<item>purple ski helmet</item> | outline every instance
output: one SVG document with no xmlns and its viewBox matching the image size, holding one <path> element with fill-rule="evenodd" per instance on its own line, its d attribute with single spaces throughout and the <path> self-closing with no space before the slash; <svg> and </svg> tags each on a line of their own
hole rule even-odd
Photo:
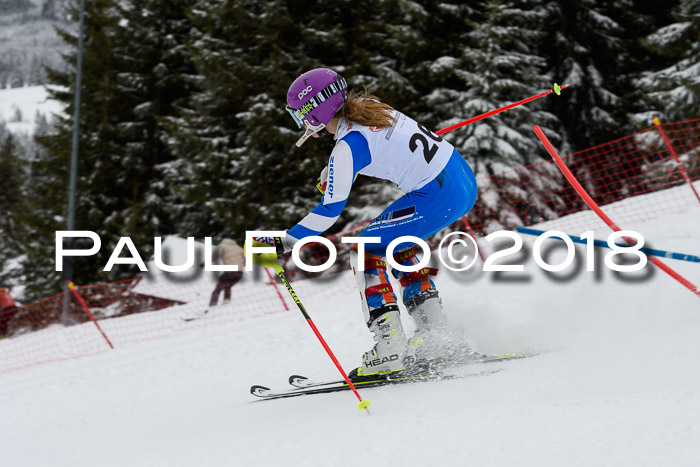
<svg viewBox="0 0 700 467">
<path fill-rule="evenodd" d="M 311 136 L 323 130 L 336 113 L 344 104 L 348 96 L 347 83 L 345 79 L 333 70 L 322 68 L 318 68 L 306 72 L 295 79 L 288 91 L 286 109 L 294 119 L 298 127 L 305 130 L 304 134 L 295 145 L 300 146 Z"/>
</svg>

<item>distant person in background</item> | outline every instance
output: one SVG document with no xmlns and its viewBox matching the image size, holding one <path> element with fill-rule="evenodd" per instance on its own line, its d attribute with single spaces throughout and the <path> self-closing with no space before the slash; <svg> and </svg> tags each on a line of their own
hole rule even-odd
<svg viewBox="0 0 700 467">
<path fill-rule="evenodd" d="M 8 325 L 10 320 L 14 317 L 18 310 L 15 302 L 12 298 L 8 290 L 4 288 L 0 288 L 0 338 L 5 337 L 8 331 Z"/>
<path fill-rule="evenodd" d="M 237 242 L 230 238 L 234 234 L 229 230 L 224 230 L 215 240 L 217 247 L 216 253 L 221 263 L 228 266 L 233 265 L 238 265 L 238 271 L 229 271 L 223 272 L 219 278 L 216 286 L 211 295 L 209 307 L 200 312 L 189 313 L 181 318 L 185 321 L 190 321 L 201 317 L 207 314 L 210 308 L 217 306 L 222 290 L 224 295 L 223 304 L 230 304 L 231 296 L 231 288 L 241 279 L 245 265 L 243 248 L 238 245 Z"/>
<path fill-rule="evenodd" d="M 229 304 L 231 296 L 231 289 L 241 278 L 244 267 L 244 255 L 243 248 L 238 245 L 233 239 L 229 238 L 230 232 L 226 232 L 219 237 L 220 241 L 217 247 L 217 253 L 223 265 L 238 265 L 238 271 L 226 271 L 220 276 L 217 284 L 211 296 L 209 307 L 217 306 L 220 293 L 224 291 L 224 304 Z"/>
</svg>

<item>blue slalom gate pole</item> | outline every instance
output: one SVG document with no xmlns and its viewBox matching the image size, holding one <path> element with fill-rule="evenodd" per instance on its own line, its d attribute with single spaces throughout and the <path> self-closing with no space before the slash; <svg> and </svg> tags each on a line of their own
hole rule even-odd
<svg viewBox="0 0 700 467">
<path fill-rule="evenodd" d="M 685 261 L 700 263 L 700 257 L 695 255 L 691 255 L 672 252 L 656 249 L 646 248 L 642 248 L 639 250 L 645 254 L 660 257 L 668 258 Z M 520 233 L 536 236 L 538 236 L 545 233 L 545 231 L 523 227 L 518 227 L 517 230 Z M 574 243 L 586 244 L 588 241 L 579 237 L 567 234 Z M 606 241 L 594 239 L 593 241 L 594 245 L 606 248 L 610 248 Z M 623 247 L 627 247 L 630 245 L 616 243 L 616 245 Z M 556 237 L 550 237 L 554 239 L 559 239 Z"/>
</svg>

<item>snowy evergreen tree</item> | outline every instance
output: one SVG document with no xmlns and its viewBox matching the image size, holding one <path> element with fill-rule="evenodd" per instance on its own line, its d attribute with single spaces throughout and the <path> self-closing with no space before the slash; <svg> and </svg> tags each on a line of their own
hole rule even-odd
<svg viewBox="0 0 700 467">
<path fill-rule="evenodd" d="M 192 100 L 193 110 L 184 118 L 175 122 L 181 130 L 174 145 L 180 160 L 167 167 L 168 181 L 179 198 L 174 203 L 181 210 L 179 229 L 184 234 L 211 235 L 229 226 L 241 240 L 245 231 L 257 228 L 285 228 L 299 220 L 318 200 L 318 192 L 314 193 L 315 180 L 328 157 L 328 149 L 309 143 L 299 150 L 293 145 L 299 136 L 285 109 L 287 88 L 293 79 L 304 71 L 325 64 L 303 53 L 304 47 L 330 55 L 337 45 L 329 24 L 315 28 L 314 17 L 328 14 L 326 10 L 341 9 L 338 4 L 330 4 L 317 15 L 308 15 L 314 8 L 314 2 L 297 8 L 287 2 L 206 2 L 196 5 L 190 12 L 197 28 L 192 39 L 192 48 L 199 71 L 204 77 L 202 89 Z"/>
<path fill-rule="evenodd" d="M 560 96 L 547 100 L 546 105 L 560 120 L 564 129 L 560 153 L 565 154 L 590 147 L 639 129 L 630 118 L 631 114 L 646 107 L 647 97 L 634 83 L 634 78 L 640 71 L 652 66 L 656 58 L 640 49 L 638 39 L 647 31 L 651 31 L 656 23 L 663 20 L 664 9 L 656 3 L 647 5 L 645 1 L 625 0 L 618 2 L 557 0 L 543 4 L 547 14 L 543 23 L 544 39 L 541 43 L 540 53 L 547 61 L 550 74 L 561 84 L 571 84 Z M 606 199 L 619 199 L 619 192 L 624 191 L 627 181 L 620 178 L 609 184 L 583 183 L 590 194 L 602 201 Z M 608 164 L 612 173 L 615 159 L 602 155 L 587 159 L 589 164 L 593 164 L 602 172 Z M 573 162 L 571 169 L 582 181 L 589 180 L 585 175 L 589 169 Z M 629 166 L 625 173 L 631 179 L 639 173 L 639 167 Z M 573 197 L 578 206 L 583 206 L 577 197 Z"/>
<path fill-rule="evenodd" d="M 546 61 L 537 55 L 537 47 L 542 35 L 538 30 L 546 13 L 538 4 L 519 2 L 504 5 L 499 2 L 485 1 L 468 20 L 469 30 L 463 36 L 461 53 L 456 56 L 445 56 L 434 62 L 431 68 L 431 76 L 441 77 L 445 84 L 427 96 L 430 106 L 441 110 L 439 127 L 443 127 L 503 106 L 550 88 L 552 83 L 551 77 L 544 72 Z M 477 209 L 480 216 L 493 219 L 491 228 L 497 230 L 522 224 L 521 213 L 513 209 L 530 198 L 538 204 L 538 209 L 530 217 L 550 217 L 554 215 L 549 204 L 552 189 L 558 186 L 553 172 L 520 172 L 527 180 L 520 179 L 512 170 L 542 160 L 543 150 L 532 130 L 533 124 L 539 124 L 553 141 L 560 142 L 558 119 L 543 109 L 544 103 L 535 101 L 459 129 L 445 136 L 466 158 L 480 179 L 480 200 Z M 496 175 L 495 179 L 484 177 Z"/>
<path fill-rule="evenodd" d="M 162 199 L 166 194 L 160 180 L 159 166 L 174 160 L 167 143 L 172 137 L 170 131 L 177 132 L 177 128 L 169 130 L 164 127 L 164 119 L 179 112 L 179 106 L 188 99 L 192 88 L 190 80 L 195 70 L 185 43 L 191 25 L 185 15 L 186 1 L 149 0 L 136 2 L 119 2 L 120 19 L 118 33 L 122 40 L 121 44 L 115 43 L 115 54 L 119 59 L 116 90 L 125 112 L 117 126 L 116 140 L 122 151 L 119 163 L 125 172 L 124 180 L 132 186 L 132 196 L 122 214 L 120 231 L 140 237 L 146 253 L 150 255 L 153 236 L 175 233 L 172 222 L 172 212 Z"/>
<path fill-rule="evenodd" d="M 33 7 L 31 0 L 3 0 L 0 3 L 0 7 L 2 7 L 2 12 L 6 14 L 22 13 L 27 11 Z"/>
<path fill-rule="evenodd" d="M 313 67 L 331 67 L 346 76 L 352 89 L 367 86 L 383 100 L 410 115 L 424 108 L 426 63 L 437 48 L 450 47 L 452 34 L 461 25 L 453 11 L 465 9 L 436 2 L 417 2 L 398 0 L 369 4 L 346 1 L 302 3 L 278 0 L 271 2 L 201 2 L 190 11 L 197 30 L 191 42 L 199 70 L 204 77 L 203 92 L 194 97 L 190 114 L 176 123 L 181 130 L 174 144 L 180 159 L 167 168 L 169 181 L 180 196 L 176 204 L 182 211 L 182 232 L 203 235 L 229 225 L 239 234 L 256 227 L 289 227 L 302 218 L 319 199 L 314 180 L 326 163 L 331 148 L 318 141 L 307 142 L 300 150 L 293 145 L 298 135 L 284 109 L 287 88 L 295 77 Z M 378 213 L 378 208 L 356 209 L 381 202 L 383 206 L 399 193 L 388 183 L 359 177 L 349 207 L 334 228 L 338 229 Z M 444 33 L 432 40 L 437 29 Z"/>
<path fill-rule="evenodd" d="M 380 2 L 272 0 L 200 0 L 195 2 L 156 0 L 93 0 L 87 4 L 79 173 L 78 228 L 101 232 L 103 252 L 94 258 L 79 258 L 76 265 L 77 284 L 133 275 L 137 271 L 118 266 L 112 275 L 99 274 L 119 236 L 131 236 L 144 256 L 150 255 L 153 235 L 211 236 L 230 226 L 240 240 L 247 229 L 292 227 L 321 199 L 314 185 L 333 145 L 315 139 L 296 149 L 299 133 L 284 109 L 287 90 L 294 77 L 314 67 L 331 67 L 346 76 L 352 89 L 366 85 L 382 100 L 434 130 L 543 91 L 556 82 L 573 84 L 559 96 L 549 96 L 445 135 L 466 158 L 480 177 L 480 196 L 474 213 L 497 229 L 556 216 L 561 209 L 561 175 L 545 164 L 513 176 L 511 171 L 547 158 L 531 127 L 538 123 L 562 153 L 618 137 L 630 129 L 629 114 L 648 108 L 647 97 L 634 83 L 641 70 L 663 70 L 645 75 L 641 83 L 658 98 L 683 115 L 697 113 L 697 13 L 693 2 L 683 0 L 675 28 L 661 29 L 645 42 L 655 53 L 642 53 L 639 38 L 669 24 L 668 10 L 677 2 L 662 5 L 646 0 L 601 1 L 531 0 L 459 2 L 390 0 Z M 52 95 L 68 105 L 55 130 L 41 129 L 38 149 L 17 140 L 32 163 L 22 223 L 34 230 L 23 247 L 28 254 L 23 262 L 30 296 L 38 297 L 59 289 L 48 244 L 52 244 L 54 232 L 65 228 L 76 40 L 74 31 L 61 32 L 71 51 L 62 63 L 51 66 Z M 329 233 L 371 218 L 401 193 L 389 182 L 359 176 L 346 212 Z M 0 83 L 21 83 L 45 79 L 38 70 L 47 60 L 41 53 L 28 52 L 26 61 L 11 50 L 0 54 Z M 45 0 L 34 5 L 35 16 L 54 17 L 66 0 Z M 76 23 L 78 0 L 72 0 L 71 21 L 66 28 Z M 0 19 L 0 39 L 13 34 Z"/>
<path fill-rule="evenodd" d="M 452 69 L 457 63 L 448 59 L 444 72 L 434 72 L 433 68 L 437 54 L 449 54 L 459 45 L 467 25 L 464 19 L 475 13 L 469 5 L 430 1 L 388 1 L 359 12 L 354 19 L 355 26 L 347 25 L 342 44 L 353 44 L 340 52 L 344 55 L 351 87 L 366 86 L 383 101 L 435 131 L 444 112 L 462 112 L 457 108 L 441 109 L 428 99 L 445 82 L 449 82 Z M 381 212 L 389 203 L 403 194 L 396 186 L 386 181 L 370 178 L 358 177 L 346 210 L 349 223 L 353 224 L 369 220 Z"/>
<path fill-rule="evenodd" d="M 16 214 L 21 211 L 21 190 L 23 178 L 22 168 L 24 164 L 21 157 L 19 148 L 11 133 L 0 142 L 0 214 L 0 236 L 3 240 L 2 248 L 18 249 L 20 245 L 16 222 Z"/>
<path fill-rule="evenodd" d="M 109 0 L 96 0 L 87 8 L 82 98 L 77 215 L 77 228 L 100 232 L 103 246 L 101 254 L 76 262 L 76 283 L 95 282 L 119 237 L 129 235 L 144 257 L 149 257 L 155 235 L 173 233 L 170 224 L 170 209 L 161 201 L 162 191 L 157 166 L 173 160 L 165 142 L 169 137 L 160 120 L 170 113 L 179 100 L 187 98 L 188 88 L 182 81 L 193 69 L 187 58 L 187 50 L 182 44 L 183 36 L 189 27 L 181 7 L 173 2 L 149 2 L 140 4 L 138 8 L 128 3 Z M 72 119 L 65 118 L 58 121 L 57 133 L 40 138 L 54 160 L 44 161 L 39 168 L 46 180 L 42 187 L 53 204 L 55 214 L 64 214 L 72 129 Z M 67 104 L 67 115 L 73 114 L 72 93 L 74 74 L 51 70 L 51 80 L 69 90 L 53 89 L 53 96 Z M 132 277 L 137 271 L 121 265 L 101 279 Z M 64 38 L 75 46 L 77 38 L 67 32 L 61 32 Z M 69 58 L 74 64 L 76 56 L 74 52 Z"/>
<path fill-rule="evenodd" d="M 620 136 L 629 131 L 636 131 L 640 128 L 630 124 L 628 115 L 645 107 L 645 95 L 638 90 L 633 81 L 635 74 L 651 66 L 653 59 L 639 47 L 638 40 L 647 31 L 651 31 L 656 23 L 663 20 L 664 10 L 657 2 L 647 6 L 645 1 L 627 0 L 608 2 L 597 0 L 572 1 L 568 0 L 557 0 L 544 3 L 547 13 L 543 30 L 545 34 L 539 53 L 547 60 L 549 73 L 558 83 L 571 85 L 560 98 L 548 100 L 547 104 L 567 129 L 561 150 L 565 153 L 583 149 Z"/>
<path fill-rule="evenodd" d="M 16 141 L 12 134 L 5 134 L 0 127 L 0 283 L 5 287 L 17 285 L 20 274 L 17 262 L 22 256 L 25 250 L 24 243 L 29 232 L 22 220 L 22 215 L 26 205 L 26 193 L 22 190 L 26 189 L 26 164 L 22 153 L 23 149 Z"/>
<path fill-rule="evenodd" d="M 61 53 L 67 49 L 57 35 L 54 26 L 71 27 L 74 26 L 67 22 L 63 10 L 63 4 L 68 0 L 33 0 L 2 0 L 0 4 L 0 71 L 0 88 L 7 86 L 17 87 L 26 85 L 47 84 L 47 76 L 42 66 L 58 67 L 61 63 Z"/>
<path fill-rule="evenodd" d="M 644 44 L 653 52 L 674 60 L 673 64 L 662 69 L 645 73 L 635 82 L 649 93 L 655 108 L 650 110 L 659 112 L 667 122 L 700 117 L 700 3 L 696 0 L 682 0 L 673 15 L 677 22 L 663 27 L 646 37 Z M 645 119 L 648 124 L 648 112 Z"/>
<path fill-rule="evenodd" d="M 116 236 L 130 234 L 120 232 L 114 221 L 119 215 L 120 207 L 131 194 L 122 166 L 123 143 L 116 140 L 119 124 L 128 110 L 124 104 L 124 97 L 117 94 L 118 86 L 119 61 L 114 52 L 115 44 L 122 40 L 117 33 L 120 19 L 114 0 L 97 0 L 86 4 L 80 130 L 76 220 L 76 228 L 101 232 L 103 247 L 100 254 L 89 258 L 76 258 L 74 269 L 74 280 L 77 284 L 95 282 L 102 265 L 107 264 L 109 246 L 116 243 Z M 73 101 L 75 69 L 68 71 L 49 69 L 50 80 L 60 86 L 49 89 L 53 98 L 65 103 L 65 115 L 57 119 L 55 132 L 37 139 L 47 150 L 47 158 L 36 163 L 35 170 L 38 181 L 36 188 L 44 201 L 35 207 L 30 221 L 45 240 L 52 238 L 54 230 L 64 230 L 67 217 L 68 189 L 74 106 Z M 61 30 L 60 35 L 74 49 L 66 58 L 74 67 L 77 60 L 77 37 L 69 31 Z M 69 12 L 77 19 L 78 13 L 78 1 Z M 59 283 L 46 284 L 54 290 L 60 289 Z M 36 248 L 36 255 L 42 255 L 41 249 Z M 81 247 L 81 241 L 76 241 L 76 247 Z M 35 260 L 31 254 L 27 262 Z"/>
<path fill-rule="evenodd" d="M 54 20 L 59 16 L 58 6 L 56 0 L 44 0 L 41 7 L 41 17 L 45 19 L 49 19 Z"/>
</svg>

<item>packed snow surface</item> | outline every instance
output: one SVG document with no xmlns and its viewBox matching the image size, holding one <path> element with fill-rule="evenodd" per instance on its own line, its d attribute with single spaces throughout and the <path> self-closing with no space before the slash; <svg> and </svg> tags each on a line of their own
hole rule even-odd
<svg viewBox="0 0 700 467">
<path fill-rule="evenodd" d="M 522 256 L 525 272 L 496 274 L 477 271 L 452 275 L 443 268 L 437 280 L 452 321 L 462 326 L 475 349 L 492 355 L 533 349 L 542 353 L 534 358 L 495 364 L 504 371 L 487 376 L 359 390 L 371 403 L 371 416 L 359 411 L 353 394 L 346 392 L 260 402 L 248 392 L 253 383 L 284 389 L 290 374 L 301 374 L 316 379 L 336 379 L 339 375 L 297 309 L 241 321 L 194 328 L 175 337 L 131 345 L 91 357 L 64 361 L 0 375 L 0 438 L 2 466 L 311 466 L 344 465 L 423 466 L 700 466 L 700 298 L 651 265 L 641 272 L 618 276 L 603 266 L 601 249 L 596 272 L 586 272 L 583 245 L 576 248 L 579 264 L 550 277 L 537 268 L 528 249 Z M 322 334 L 348 372 L 372 345 L 349 272 L 331 281 L 296 281 L 297 292 Z M 658 248 L 700 255 L 700 207 L 692 206 L 684 212 L 636 226 Z M 696 285 L 700 283 L 700 263 L 664 260 Z M 549 240 L 554 246 L 547 258 L 554 265 L 564 257 L 563 243 Z M 238 313 L 235 302 L 210 313 Z M 188 326 L 173 316 L 173 326 Z"/>
<path fill-rule="evenodd" d="M 0 89 L 0 121 L 3 121 L 11 132 L 16 133 L 33 134 L 35 129 L 37 115 L 42 115 L 50 122 L 56 114 L 62 114 L 64 110 L 62 102 L 51 99 L 45 86 L 30 86 L 18 88 Z"/>
</svg>

